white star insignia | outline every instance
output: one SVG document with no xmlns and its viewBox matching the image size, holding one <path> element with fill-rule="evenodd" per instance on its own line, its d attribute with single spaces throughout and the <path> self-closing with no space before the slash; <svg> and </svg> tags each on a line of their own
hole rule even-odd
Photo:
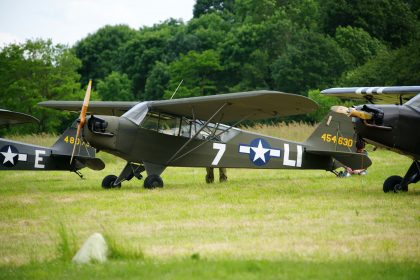
<svg viewBox="0 0 420 280">
<path fill-rule="evenodd" d="M 257 147 L 251 147 L 251 148 L 255 153 L 254 159 L 253 160 L 254 162 L 259 159 L 261 159 L 264 163 L 266 162 L 265 155 L 270 149 L 267 149 L 263 147 L 261 140 L 259 140 L 259 143 Z"/>
<path fill-rule="evenodd" d="M 7 162 L 11 162 L 12 165 L 14 165 L 14 157 L 19 154 L 14 153 L 11 151 L 11 147 L 9 145 L 7 152 L 1 152 L 2 155 L 3 153 L 4 159 L 3 164 L 5 164 Z"/>
</svg>

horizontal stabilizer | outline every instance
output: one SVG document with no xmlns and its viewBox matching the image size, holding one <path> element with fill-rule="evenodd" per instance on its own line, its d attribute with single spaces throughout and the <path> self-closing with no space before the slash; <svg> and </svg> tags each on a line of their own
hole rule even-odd
<svg viewBox="0 0 420 280">
<path fill-rule="evenodd" d="M 93 170 L 99 171 L 105 168 L 105 164 L 101 159 L 97 158 L 77 158 L 76 156 L 75 160 L 82 162 L 87 167 Z"/>
<path fill-rule="evenodd" d="M 349 152 L 337 151 L 317 150 L 313 150 L 307 149 L 306 152 L 309 153 L 313 154 L 326 156 L 330 156 L 341 163 L 342 164 L 347 167 L 349 167 L 354 170 L 361 169 L 367 169 L 372 163 L 368 156 L 366 154 Z"/>
</svg>

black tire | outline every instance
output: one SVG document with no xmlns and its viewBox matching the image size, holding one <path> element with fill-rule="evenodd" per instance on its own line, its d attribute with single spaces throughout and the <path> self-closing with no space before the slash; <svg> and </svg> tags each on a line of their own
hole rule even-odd
<svg viewBox="0 0 420 280">
<path fill-rule="evenodd" d="M 108 175 L 103 179 L 102 184 L 102 186 L 104 189 L 117 188 L 121 187 L 121 183 L 116 186 L 113 185 L 117 178 L 117 176 L 113 175 Z"/>
<path fill-rule="evenodd" d="M 162 178 L 158 175 L 148 175 L 144 181 L 144 188 L 148 189 L 161 188 L 164 186 Z"/>
<path fill-rule="evenodd" d="M 408 186 L 404 187 L 400 185 L 403 179 L 401 176 L 394 175 L 387 178 L 384 182 L 383 186 L 383 190 L 385 193 L 389 192 L 406 191 L 408 190 Z"/>
</svg>

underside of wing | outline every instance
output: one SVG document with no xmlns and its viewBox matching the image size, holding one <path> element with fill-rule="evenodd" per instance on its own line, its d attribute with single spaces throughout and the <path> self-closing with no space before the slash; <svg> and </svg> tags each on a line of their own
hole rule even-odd
<svg viewBox="0 0 420 280">
<path fill-rule="evenodd" d="M 93 114 L 105 115 L 118 116 L 122 115 L 134 106 L 140 102 L 109 101 L 90 101 L 88 109 L 88 113 Z M 74 112 L 78 112 L 82 109 L 83 101 L 46 101 L 37 104 L 42 107 L 57 109 L 69 111 Z"/>
<path fill-rule="evenodd" d="M 420 86 L 395 86 L 391 87 L 359 87 L 337 88 L 332 88 L 324 90 L 321 93 L 332 96 L 338 97 L 344 99 L 364 99 L 371 103 L 386 104 L 403 104 L 419 93 L 420 93 Z"/>
<path fill-rule="evenodd" d="M 36 123 L 34 124 L 40 123 L 38 119 L 30 115 L 18 112 L 1 109 L 0 110 L 0 126 L 27 123 Z"/>
<path fill-rule="evenodd" d="M 274 91 L 253 91 L 251 92 L 244 92 L 197 97 L 148 102 L 149 109 L 154 111 L 204 120 L 208 120 L 213 117 L 212 121 L 217 122 L 229 122 L 247 119 L 249 120 L 266 119 L 281 116 L 286 116 L 310 113 L 316 110 L 318 107 L 317 103 L 303 96 Z"/>
</svg>

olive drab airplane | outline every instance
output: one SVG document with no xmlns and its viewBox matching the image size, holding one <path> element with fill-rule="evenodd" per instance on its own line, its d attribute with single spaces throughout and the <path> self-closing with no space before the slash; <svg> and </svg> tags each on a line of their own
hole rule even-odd
<svg viewBox="0 0 420 280">
<path fill-rule="evenodd" d="M 386 148 L 408 156 L 414 160 L 404 177 L 395 175 L 391 176 L 384 181 L 383 188 L 384 192 L 389 192 L 408 191 L 408 185 L 420 181 L 420 110 L 420 86 L 397 86 L 395 87 L 363 87 L 341 88 L 333 88 L 322 91 L 323 94 L 339 97 L 345 99 L 363 99 L 371 103 L 387 103 L 387 105 L 379 105 L 367 104 L 349 108 L 341 106 L 334 106 L 332 110 L 352 117 L 357 134 L 365 141 L 374 145 Z"/>
<path fill-rule="evenodd" d="M 101 159 L 95 158 L 95 149 L 91 147 L 87 146 L 80 147 L 74 161 L 70 164 L 69 160 L 73 150 L 73 144 L 67 139 L 74 138 L 77 123 L 75 122 L 71 127 L 67 129 L 52 147 L 44 147 L 0 138 L 0 170 L 67 170 L 72 171 L 82 176 L 79 170 L 86 167 L 96 170 L 102 170 L 105 166 Z M 38 119 L 22 113 L 0 109 L 0 126 L 11 125 L 25 123 L 39 123 Z"/>
<path fill-rule="evenodd" d="M 148 174 L 143 183 L 145 188 L 163 187 L 163 182 L 160 176 L 167 166 L 195 167 L 255 168 L 262 169 L 318 169 L 332 171 L 343 165 L 355 168 L 365 168 L 371 164 L 369 158 L 363 154 L 355 153 L 355 136 L 351 121 L 346 116 L 331 112 L 310 137 L 304 143 L 294 142 L 249 132 L 235 128 L 245 120 L 254 120 L 308 113 L 314 111 L 319 106 L 313 101 L 303 96 L 273 91 L 254 91 L 252 92 L 235 93 L 157 101 L 133 102 L 114 102 L 98 101 L 89 103 L 88 93 L 83 104 L 79 101 L 48 101 L 40 103 L 40 106 L 77 112 L 81 111 L 79 119 L 80 136 L 82 140 L 98 150 L 107 152 L 123 159 L 127 162 L 119 176 L 109 175 L 102 180 L 102 187 L 107 188 L 120 187 L 122 182 L 136 177 L 141 180 L 143 170 Z M 74 138 L 79 139 L 79 132 Z"/>
</svg>

